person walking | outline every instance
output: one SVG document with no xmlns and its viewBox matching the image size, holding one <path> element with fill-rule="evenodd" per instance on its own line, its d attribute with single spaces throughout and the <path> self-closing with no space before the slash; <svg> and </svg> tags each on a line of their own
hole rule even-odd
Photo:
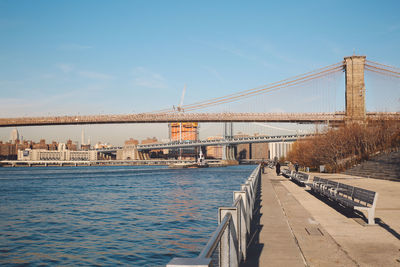
<svg viewBox="0 0 400 267">
<path fill-rule="evenodd" d="M 276 173 L 278 177 L 280 174 L 280 164 L 278 161 L 276 164 Z"/>
<path fill-rule="evenodd" d="M 261 173 L 264 174 L 265 173 L 264 168 L 265 168 L 265 164 L 264 160 L 262 160 L 261 165 Z"/>
<path fill-rule="evenodd" d="M 294 166 L 295 168 L 296 173 L 297 173 L 299 168 L 299 164 L 296 162 Z"/>
</svg>

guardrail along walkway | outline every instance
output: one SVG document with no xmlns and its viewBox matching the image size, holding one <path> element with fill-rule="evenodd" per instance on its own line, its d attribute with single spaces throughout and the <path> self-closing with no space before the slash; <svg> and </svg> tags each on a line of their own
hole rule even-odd
<svg viewBox="0 0 400 267">
<path fill-rule="evenodd" d="M 257 197 L 259 189 L 261 172 L 259 164 L 245 182 L 240 187 L 240 191 L 233 191 L 233 205 L 229 207 L 219 207 L 218 212 L 218 219 L 219 225 L 208 241 L 204 248 L 196 258 L 173 258 L 167 265 L 167 267 L 187 267 L 191 266 L 202 267 L 218 266 L 223 267 L 227 266 L 237 267 L 242 262 L 247 260 L 247 250 L 249 238 L 252 234 L 252 227 L 254 219 L 254 212 L 258 207 Z"/>
</svg>

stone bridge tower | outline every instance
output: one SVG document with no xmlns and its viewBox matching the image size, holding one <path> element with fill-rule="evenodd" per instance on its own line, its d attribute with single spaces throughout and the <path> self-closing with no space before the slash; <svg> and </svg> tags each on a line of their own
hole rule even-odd
<svg viewBox="0 0 400 267">
<path fill-rule="evenodd" d="M 346 112 L 346 121 L 363 121 L 366 119 L 365 96 L 366 91 L 365 87 L 364 76 L 364 69 L 366 58 L 365 56 L 354 56 L 346 57 L 344 58 L 345 72 L 346 94 L 345 92 Z"/>
</svg>

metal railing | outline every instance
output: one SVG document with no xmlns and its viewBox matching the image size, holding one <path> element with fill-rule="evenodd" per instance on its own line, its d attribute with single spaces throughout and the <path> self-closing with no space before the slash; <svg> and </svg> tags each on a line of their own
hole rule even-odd
<svg viewBox="0 0 400 267">
<path fill-rule="evenodd" d="M 215 266 L 212 262 L 213 255 L 218 251 L 218 266 L 222 267 L 229 266 L 238 266 L 241 262 L 246 260 L 248 240 L 250 236 L 251 227 L 258 189 L 260 183 L 261 171 L 260 164 L 253 171 L 244 184 L 242 184 L 239 191 L 233 191 L 233 205 L 229 207 L 219 207 L 218 212 L 218 219 L 219 225 L 208 241 L 204 248 L 196 258 L 174 258 L 165 266 L 170 267 L 176 267 L 195 266 L 204 267 Z"/>
</svg>

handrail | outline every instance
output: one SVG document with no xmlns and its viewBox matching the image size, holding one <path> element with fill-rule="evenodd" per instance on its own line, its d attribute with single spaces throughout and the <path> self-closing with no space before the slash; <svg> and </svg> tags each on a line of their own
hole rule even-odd
<svg viewBox="0 0 400 267">
<path fill-rule="evenodd" d="M 224 218 L 215 231 L 201 252 L 198 257 L 201 258 L 209 258 L 215 250 L 218 245 L 219 240 L 220 241 L 225 230 L 229 224 L 231 219 L 232 219 L 232 214 L 228 212 Z"/>
<path fill-rule="evenodd" d="M 241 195 L 235 199 L 233 206 L 237 207 L 238 203 L 242 200 L 242 196 Z"/>
<path fill-rule="evenodd" d="M 211 259 L 219 244 L 219 266 L 238 266 L 242 260 L 246 260 L 247 249 L 247 245 L 250 234 L 251 227 L 250 227 L 253 216 L 259 184 L 259 180 L 261 176 L 261 165 L 258 165 L 252 172 L 244 184 L 240 186 L 241 191 L 233 191 L 233 205 L 229 207 L 221 207 L 218 209 L 219 219 L 219 225 L 212 235 L 199 255 L 195 258 L 173 258 L 166 266 L 182 267 L 195 266 L 212 266 Z"/>
</svg>

